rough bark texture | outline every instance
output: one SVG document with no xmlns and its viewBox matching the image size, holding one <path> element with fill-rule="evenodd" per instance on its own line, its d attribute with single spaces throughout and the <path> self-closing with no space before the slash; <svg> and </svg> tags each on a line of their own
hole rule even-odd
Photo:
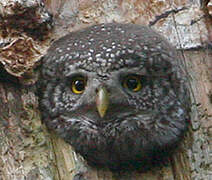
<svg viewBox="0 0 212 180">
<path fill-rule="evenodd" d="M 95 0 L 48 0 L 44 1 L 38 0 L 2 0 L 0 4 L 0 179 L 6 180 L 39 179 L 71 180 L 78 171 L 84 172 L 80 175 L 90 180 L 139 180 L 143 179 L 154 180 L 212 180 L 212 60 L 212 1 L 206 0 Z M 190 129 L 180 147 L 164 166 L 155 168 L 145 173 L 133 172 L 127 172 L 113 173 L 108 170 L 98 170 L 91 167 L 87 167 L 82 158 L 75 154 L 69 145 L 65 143 L 51 132 L 48 132 L 41 122 L 34 84 L 37 80 L 37 66 L 40 62 L 40 57 L 45 54 L 52 41 L 72 31 L 94 24 L 113 21 L 117 22 L 143 24 L 150 26 L 165 36 L 178 48 L 182 58 L 181 64 L 186 67 L 189 77 L 192 99 L 192 116 Z"/>
</svg>

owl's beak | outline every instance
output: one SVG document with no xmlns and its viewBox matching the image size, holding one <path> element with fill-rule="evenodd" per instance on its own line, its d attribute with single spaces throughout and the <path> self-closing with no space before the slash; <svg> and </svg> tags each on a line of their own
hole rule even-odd
<svg viewBox="0 0 212 180">
<path fill-rule="evenodd" d="M 107 89 L 104 87 L 100 87 L 98 90 L 96 98 L 96 104 L 98 112 L 101 118 L 103 118 L 105 115 L 109 105 L 109 95 Z"/>
</svg>

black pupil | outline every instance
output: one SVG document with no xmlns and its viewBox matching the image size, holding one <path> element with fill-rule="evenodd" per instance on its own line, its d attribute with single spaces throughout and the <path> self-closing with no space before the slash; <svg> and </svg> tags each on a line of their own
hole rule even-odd
<svg viewBox="0 0 212 180">
<path fill-rule="evenodd" d="M 128 79 L 126 83 L 127 87 L 132 90 L 136 89 L 138 85 L 138 83 L 137 79 Z"/>
<path fill-rule="evenodd" d="M 75 87 L 77 91 L 83 91 L 85 87 L 84 80 L 76 80 L 74 83 Z"/>
</svg>

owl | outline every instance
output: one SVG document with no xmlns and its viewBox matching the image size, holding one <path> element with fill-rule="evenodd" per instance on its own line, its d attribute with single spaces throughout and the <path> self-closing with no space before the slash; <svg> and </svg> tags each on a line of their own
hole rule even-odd
<svg viewBox="0 0 212 180">
<path fill-rule="evenodd" d="M 71 33 L 55 41 L 49 49 L 47 53 L 43 58 L 43 63 L 40 81 L 41 86 L 39 92 L 40 106 L 43 121 L 49 129 L 56 133 L 68 143 L 86 160 L 89 165 L 100 167 L 106 167 L 113 170 L 133 167 L 141 165 L 153 164 L 165 157 L 176 148 L 188 128 L 190 107 L 189 92 L 185 73 L 178 63 L 179 58 L 174 48 L 162 37 L 150 28 L 142 25 L 128 24 L 109 23 L 96 25 Z"/>
</svg>

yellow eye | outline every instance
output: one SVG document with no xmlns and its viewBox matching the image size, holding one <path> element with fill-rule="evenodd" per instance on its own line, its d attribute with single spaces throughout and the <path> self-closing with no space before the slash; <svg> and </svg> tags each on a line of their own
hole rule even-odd
<svg viewBox="0 0 212 180">
<path fill-rule="evenodd" d="M 136 92 L 140 90 L 141 90 L 142 87 L 141 82 L 139 76 L 133 75 L 127 77 L 126 78 L 123 83 L 123 85 L 124 87 L 129 89 L 130 90 L 134 92 Z"/>
<path fill-rule="evenodd" d="M 86 79 L 83 77 L 75 77 L 72 82 L 71 85 L 72 92 L 76 94 L 82 94 L 84 92 L 86 84 Z"/>
</svg>

